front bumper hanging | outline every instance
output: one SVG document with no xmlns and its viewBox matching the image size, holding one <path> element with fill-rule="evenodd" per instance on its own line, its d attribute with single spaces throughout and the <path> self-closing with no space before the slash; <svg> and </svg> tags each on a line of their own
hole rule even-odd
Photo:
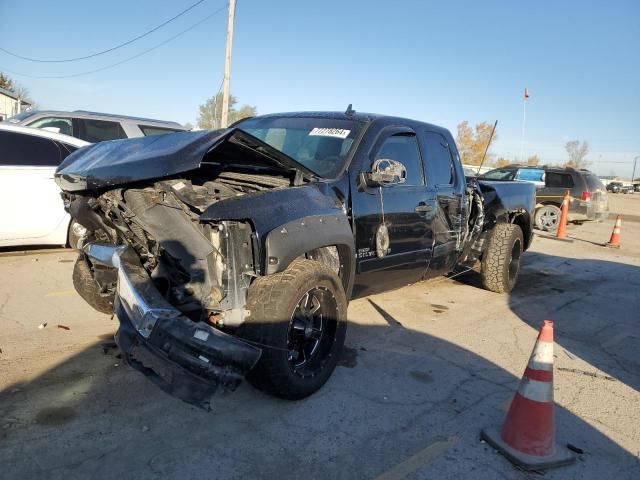
<svg viewBox="0 0 640 480">
<path fill-rule="evenodd" d="M 140 371 L 165 391 L 189 403 L 203 405 L 219 386 L 233 391 L 260 358 L 261 350 L 232 335 L 226 334 L 205 323 L 195 323 L 167 301 L 156 288 L 131 247 L 94 243 L 84 245 L 84 251 L 92 263 L 118 269 L 117 289 L 114 304 L 114 311 L 120 323 L 116 336 L 116 341 L 126 364 Z"/>
</svg>

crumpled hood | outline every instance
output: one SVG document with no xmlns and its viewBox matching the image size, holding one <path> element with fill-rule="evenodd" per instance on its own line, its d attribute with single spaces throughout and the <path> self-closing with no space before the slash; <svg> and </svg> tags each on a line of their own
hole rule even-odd
<svg viewBox="0 0 640 480">
<path fill-rule="evenodd" d="M 55 172 L 55 180 L 63 191 L 77 191 L 107 188 L 145 180 L 158 179 L 197 169 L 201 166 L 206 155 L 215 149 L 221 152 L 215 162 L 243 166 L 256 166 L 286 172 L 299 171 L 307 175 L 314 175 L 308 169 L 283 153 L 241 130 L 234 128 L 225 130 L 207 130 L 192 132 L 182 132 L 153 136 L 102 142 L 82 148 L 67 157 Z"/>
</svg>

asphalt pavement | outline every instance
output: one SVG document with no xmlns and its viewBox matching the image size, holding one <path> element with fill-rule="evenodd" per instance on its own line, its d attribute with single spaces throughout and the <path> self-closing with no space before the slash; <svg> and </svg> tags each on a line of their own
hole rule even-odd
<svg viewBox="0 0 640 480">
<path fill-rule="evenodd" d="M 346 354 L 327 385 L 308 399 L 291 403 L 266 396 L 245 383 L 235 393 L 214 396 L 208 412 L 166 395 L 137 372 L 123 365 L 110 342 L 118 321 L 90 309 L 72 289 L 71 274 L 75 253 L 66 249 L 0 253 L 0 478 L 98 479 L 161 478 L 332 478 L 438 479 L 483 478 L 519 479 L 539 477 L 515 468 L 478 437 L 481 428 L 501 422 L 533 347 L 539 326 L 545 318 L 555 320 L 555 398 L 558 441 L 583 449 L 575 464 L 546 472 L 545 479 L 639 479 L 640 473 L 640 195 L 611 195 L 611 211 L 623 213 L 622 249 L 605 248 L 614 221 L 570 227 L 571 244 L 537 236 L 531 250 L 525 254 L 518 286 L 510 296 L 481 290 L 476 273 L 424 282 L 350 303 Z"/>
</svg>

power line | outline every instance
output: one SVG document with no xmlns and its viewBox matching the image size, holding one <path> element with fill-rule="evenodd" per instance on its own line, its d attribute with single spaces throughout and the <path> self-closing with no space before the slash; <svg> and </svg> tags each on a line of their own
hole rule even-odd
<svg viewBox="0 0 640 480">
<path fill-rule="evenodd" d="M 43 63 L 61 63 L 70 62 L 87 59 L 102 55 L 116 50 L 128 45 L 149 35 L 177 19 L 191 10 L 206 0 L 199 0 L 176 15 L 157 26 L 127 41 L 107 49 L 87 55 L 78 57 L 63 59 L 41 59 L 24 56 L 10 51 L 4 48 L 0 47 L 0 51 L 17 58 L 28 61 Z"/>
<path fill-rule="evenodd" d="M 115 67 L 133 60 L 161 47 L 195 28 L 208 20 L 217 14 L 226 9 L 226 5 L 225 5 L 204 18 L 158 44 L 137 54 L 120 61 L 100 68 L 68 75 L 31 75 L 18 72 L 4 68 L 2 69 L 12 74 L 29 78 L 50 79 L 58 79 L 71 78 L 95 73 Z"/>
</svg>

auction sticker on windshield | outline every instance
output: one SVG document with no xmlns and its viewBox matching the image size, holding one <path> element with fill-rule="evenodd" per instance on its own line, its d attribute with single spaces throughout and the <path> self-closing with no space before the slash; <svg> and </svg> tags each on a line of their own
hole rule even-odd
<svg viewBox="0 0 640 480">
<path fill-rule="evenodd" d="M 350 134 L 350 130 L 346 129 L 332 128 L 320 128 L 316 127 L 310 131 L 309 136 L 320 136 L 333 137 L 345 139 Z"/>
</svg>

